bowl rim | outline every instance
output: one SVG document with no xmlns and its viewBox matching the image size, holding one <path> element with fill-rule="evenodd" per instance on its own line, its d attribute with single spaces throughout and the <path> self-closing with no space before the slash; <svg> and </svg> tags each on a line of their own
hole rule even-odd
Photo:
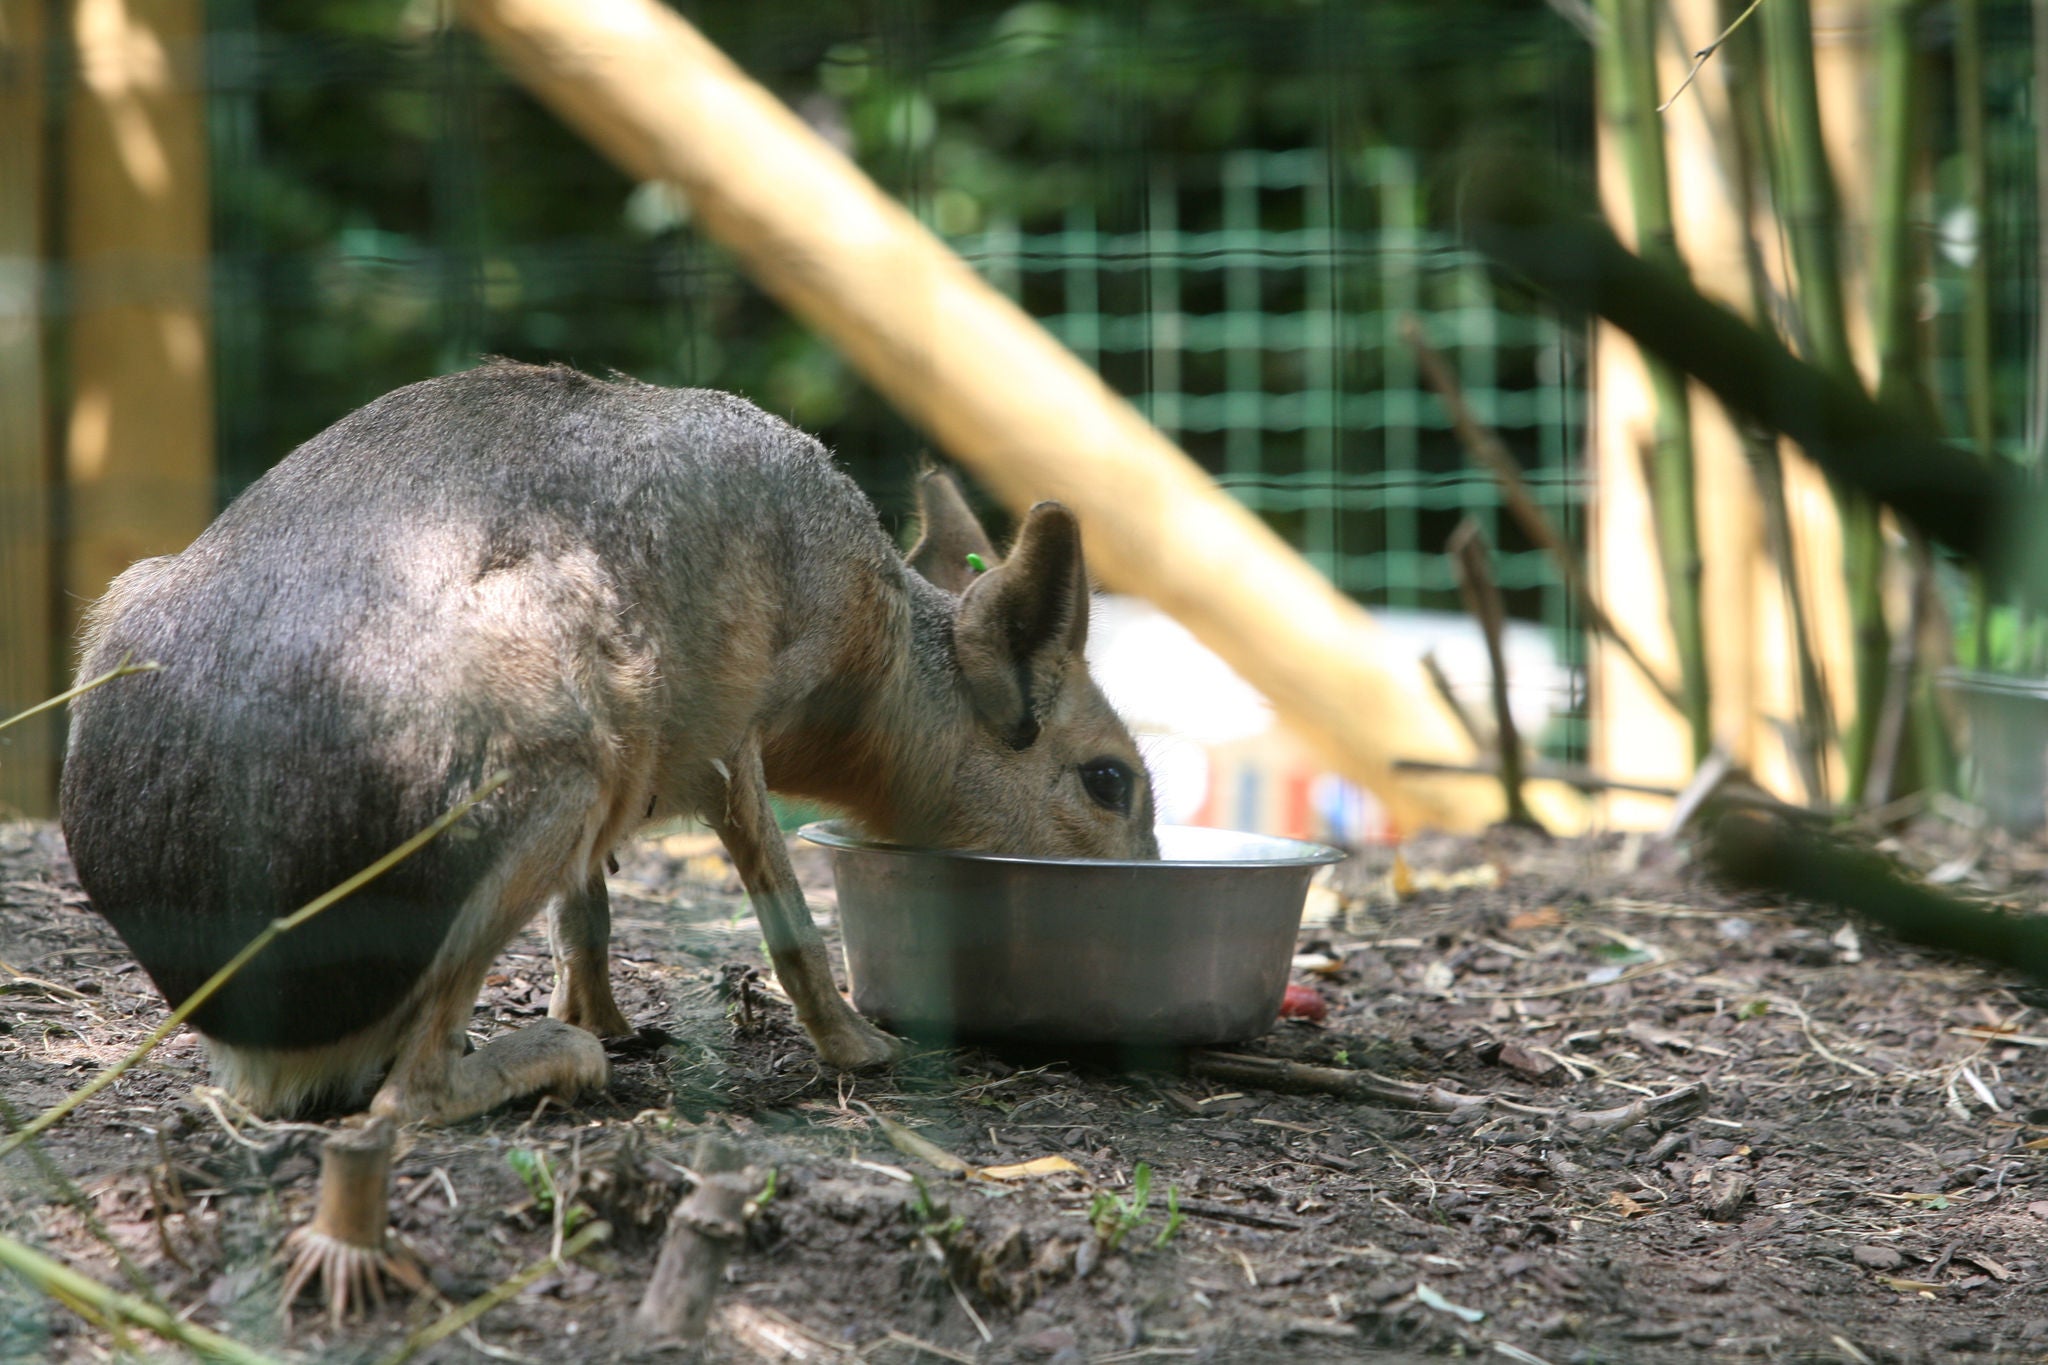
<svg viewBox="0 0 2048 1365">
<path fill-rule="evenodd" d="M 796 831 L 799 838 L 834 850 L 943 859 L 958 862 L 1054 867 L 1221 869 L 1302 868 L 1342 862 L 1351 854 L 1323 844 L 1280 836 L 1191 825 L 1166 825 L 1157 827 L 1255 839 L 1291 851 L 1290 856 L 1213 859 L 1125 859 L 1047 858 L 966 850 L 929 848 L 866 839 L 852 832 L 844 819 L 830 819 L 808 823 Z"/>
</svg>

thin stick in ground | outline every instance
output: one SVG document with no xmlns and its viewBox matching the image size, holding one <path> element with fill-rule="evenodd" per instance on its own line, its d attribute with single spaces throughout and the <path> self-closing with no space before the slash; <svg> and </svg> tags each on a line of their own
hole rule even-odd
<svg viewBox="0 0 2048 1365">
<path fill-rule="evenodd" d="M 1486 742 L 1482 731 L 1455 692 L 1434 651 L 1430 650 L 1422 654 L 1420 662 L 1432 689 L 1444 703 L 1463 732 L 1476 749 L 1484 749 Z"/>
<path fill-rule="evenodd" d="M 1902 632 L 1892 640 L 1886 685 L 1872 740 L 1872 753 L 1864 794 L 1864 808 L 1872 810 L 1890 803 L 1897 776 L 1906 734 L 1908 714 L 1919 664 L 1919 644 L 1933 591 L 1932 567 L 1918 546 L 1908 552 L 1912 583 L 1908 619 Z"/>
<path fill-rule="evenodd" d="M 1590 627 L 1613 644 L 1673 711 L 1683 714 L 1684 706 L 1676 688 L 1663 678 L 1600 605 L 1573 549 L 1529 491 L 1514 457 L 1497 434 L 1475 419 L 1459 383 L 1444 357 L 1427 342 L 1419 321 L 1410 315 L 1403 323 L 1403 337 L 1414 351 L 1425 381 L 1437 392 L 1468 455 L 1494 478 L 1501 490 L 1504 506 L 1533 542 L 1550 555 L 1568 592 L 1572 595 Z"/>
<path fill-rule="evenodd" d="M 1454 532 L 1446 549 L 1454 563 L 1467 610 L 1478 623 L 1484 637 L 1490 665 L 1495 730 L 1507 823 L 1541 829 L 1527 805 L 1524 792 L 1524 758 L 1520 737 L 1510 708 L 1504 642 L 1504 608 L 1493 577 L 1486 542 L 1476 521 L 1467 516 Z"/>
</svg>

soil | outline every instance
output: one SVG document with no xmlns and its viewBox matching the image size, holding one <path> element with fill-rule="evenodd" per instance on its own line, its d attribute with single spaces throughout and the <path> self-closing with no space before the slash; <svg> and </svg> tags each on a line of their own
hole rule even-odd
<svg viewBox="0 0 2048 1365">
<path fill-rule="evenodd" d="M 322 1126 L 262 1121 L 208 1088 L 199 1040 L 181 1034 L 0 1170 L 0 1213 L 8 1236 L 278 1358 L 369 1360 L 529 1266 L 541 1277 L 415 1359 L 602 1360 L 618 1352 L 705 1133 L 737 1146 L 764 1189 L 723 1281 L 707 1359 L 914 1362 L 1326 1361 L 1449 1355 L 1518 1361 L 2021 1360 L 2048 1352 L 2046 1004 L 2015 979 L 1889 941 L 1832 913 L 1727 894 L 1703 882 L 1681 848 L 1635 838 L 1556 843 L 1500 832 L 1363 852 L 1313 895 L 1294 974 L 1328 1005 L 1322 1022 L 1288 1020 L 1241 1052 L 1431 1084 L 1451 1111 L 1228 1084 L 1174 1061 L 926 1050 L 879 1076 L 823 1073 L 764 971 L 757 928 L 713 844 L 681 834 L 626 849 L 613 884 L 617 992 L 643 1034 L 615 1052 L 610 1092 L 567 1109 L 547 1103 L 400 1135 L 392 1223 L 432 1282 L 336 1329 L 310 1297 L 283 1319 L 279 1243 L 312 1212 Z M 54 829 L 0 825 L 0 1090 L 14 1124 L 76 1089 L 163 1019 L 164 1005 L 78 891 Z M 1964 888 L 2028 909 L 2046 899 L 2040 850 L 1978 839 L 1930 821 L 1894 848 Z M 0 1275 L 0 1360 L 104 1360 L 116 1339 L 11 1275 Z M 479 1040 L 544 1014 L 552 968 L 532 933 L 504 959 L 473 1019 Z M 946 1155 L 980 1169 L 1063 1157 L 1057 1172 L 1004 1179 L 945 1172 Z M 833 905 L 827 864 L 801 847 L 798 860 L 829 933 Z M 599 1218 L 611 1237 L 552 1268 L 551 1249 Z M 1626 1109 L 1696 1084 L 1701 1096 Z"/>
</svg>

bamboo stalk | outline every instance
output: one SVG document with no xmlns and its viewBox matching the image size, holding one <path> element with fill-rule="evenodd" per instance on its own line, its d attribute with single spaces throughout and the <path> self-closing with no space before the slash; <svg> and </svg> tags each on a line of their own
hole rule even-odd
<svg viewBox="0 0 2048 1365">
<path fill-rule="evenodd" d="M 1923 240 L 1911 218 L 1914 182 L 1924 156 L 1915 31 L 1925 0 L 1887 0 L 1878 15 L 1878 80 L 1887 97 L 1880 105 L 1874 214 L 1873 312 L 1877 329 L 1879 363 L 1878 398 L 1880 405 L 1932 430 L 1939 426 L 1939 415 L 1924 372 L 1924 351 L 1917 305 L 1919 283 L 1925 276 Z M 1866 807 L 1885 805 L 1902 785 L 1911 790 L 1943 783 L 1948 766 L 1946 731 L 1930 687 L 1922 685 L 1920 674 L 1934 662 L 1921 657 L 1923 624 L 1934 615 L 1931 562 L 1923 544 L 1905 551 L 1910 600 L 1904 629 L 1912 638 L 1895 642 L 1873 739 L 1870 789 L 1863 794 Z M 1989 350 L 1984 355 L 1984 421 L 1989 422 Z"/>
<path fill-rule="evenodd" d="M 1803 349 L 1820 368 L 1844 382 L 1859 382 L 1848 336 L 1839 248 L 1841 225 L 1838 197 L 1823 140 L 1814 67 L 1811 11 L 1807 0 L 1772 0 L 1763 9 L 1765 72 L 1773 103 L 1778 216 L 1789 243 L 1797 277 L 1795 297 Z M 1850 606 L 1856 709 L 1842 730 L 1847 799 L 1853 803 L 1860 799 L 1870 761 L 1872 733 L 1889 670 L 1889 646 L 1881 593 L 1883 543 L 1874 503 L 1837 483 L 1836 496 L 1842 525 L 1844 572 Z"/>
<path fill-rule="evenodd" d="M 1773 560 L 1783 599 L 1796 674 L 1796 707 L 1793 754 L 1810 805 L 1825 806 L 1829 801 L 1828 763 L 1830 750 L 1839 742 L 1833 705 L 1815 639 L 1786 492 L 1786 471 L 1776 435 L 1747 422 L 1739 424 L 1745 451 L 1754 473 L 1762 506 L 1767 549 Z M 1760 194 L 1766 204 L 1774 181 L 1772 149 L 1755 76 L 1761 62 L 1755 30 L 1736 32 L 1732 25 L 1723 64 L 1745 263 L 1749 280 L 1752 316 L 1758 326 L 1769 326 L 1776 313 L 1773 289 L 1755 229 Z M 1733 10 L 1741 0 L 1723 0 L 1724 13 Z"/>
<path fill-rule="evenodd" d="M 1864 796 L 1865 809 L 1876 809 L 1887 805 L 1894 799 L 1907 749 L 1916 676 L 1919 671 L 1918 651 L 1924 622 L 1930 610 L 1933 587 L 1931 565 L 1922 564 L 1923 554 L 1911 554 L 1912 565 L 1909 614 L 1905 627 L 1893 640 L 1886 690 L 1873 735 L 1873 754 Z"/>
<path fill-rule="evenodd" d="M 2048 465 L 2048 231 L 2037 231 L 2034 246 L 2036 281 L 2036 312 L 2033 342 L 2032 371 L 2024 460 L 2037 469 Z M 2048 0 L 2034 0 L 2031 8 L 2034 69 L 2037 76 L 2048 71 Z M 2037 223 L 2048 223 L 2048 138 L 2040 135 L 2038 128 L 2035 143 L 2035 210 Z"/>
<path fill-rule="evenodd" d="M 278 1360 L 229 1338 L 188 1322 L 135 1296 L 119 1293 L 9 1237 L 0 1234 L 0 1263 L 33 1287 L 105 1328 L 114 1329 L 121 1323 L 141 1327 L 169 1341 L 175 1341 L 207 1359 L 234 1365 L 282 1365 Z"/>
<path fill-rule="evenodd" d="M 1689 399 L 1684 376 L 1657 358 L 1645 355 L 1654 398 L 1654 449 L 1649 478 L 1667 603 L 1680 670 L 1681 710 L 1691 730 L 1695 763 L 1712 747 L 1710 693 L 1701 592 L 1702 575 Z M 1648 0 L 1602 0 L 1599 9 L 1607 27 L 1597 57 L 1602 106 L 1626 163 L 1637 250 L 1645 259 L 1680 270 L 1682 263 L 1676 246 L 1662 127 L 1656 116 L 1655 6 Z"/>
<path fill-rule="evenodd" d="M 1917 297 L 1921 274 L 1910 214 L 1914 175 L 1918 158 L 1919 105 L 1912 31 L 1922 0 L 1885 0 L 1878 14 L 1878 84 L 1887 97 L 1880 101 L 1876 133 L 1876 175 L 1873 198 L 1872 309 L 1878 352 L 1877 402 L 1930 429 L 1938 425 L 1933 403 L 1920 379 Z"/>
<path fill-rule="evenodd" d="M 1966 270 L 1962 314 L 1962 347 L 1966 406 L 1971 443 L 1983 459 L 1995 457 L 1995 402 L 1992 355 L 1991 272 L 1993 248 L 1985 111 L 1982 0 L 1955 0 L 1954 76 L 1959 158 L 1963 171 L 1964 195 L 1974 221 L 1975 239 L 1973 256 Z"/>
<path fill-rule="evenodd" d="M 1623 248 L 1607 225 L 1557 201 L 1528 179 L 1525 165 L 1475 161 L 1466 193 L 1467 229 L 1482 251 L 1566 308 L 1598 314 L 1710 388 L 1729 410 L 1796 440 L 1826 473 L 1894 511 L 1935 541 L 1983 564 L 2031 601 L 2048 602 L 2048 547 L 2037 534 L 2048 521 L 2048 495 L 2013 467 L 1983 463 L 1876 405 L 1861 386 L 1827 374 L 1701 294 L 1689 281 L 1646 264 Z"/>
<path fill-rule="evenodd" d="M 1957 0 L 1954 75 L 1959 159 L 1963 169 L 1965 199 L 1971 209 L 1976 236 L 1973 256 L 1966 270 L 1961 320 L 1966 416 L 1971 442 L 1981 459 L 1996 459 L 1995 393 L 1991 349 L 1992 328 L 1990 282 L 1993 249 L 1983 71 L 1984 41 L 1981 0 Z M 1971 599 L 1973 611 L 1972 668 L 1989 669 L 1989 621 L 1992 604 L 1982 572 L 1972 574 Z M 2048 70 L 2041 62 L 2048 53 L 2048 36 L 2040 28 L 2048 19 L 2048 5 L 2036 8 L 2036 71 Z M 2040 365 L 2048 349 L 2038 337 L 2033 404 L 2048 402 Z M 2042 312 L 2040 325 L 2048 328 L 2048 312 Z M 2048 150 L 2048 139 L 2036 138 L 2038 145 Z M 2048 181 L 2038 191 L 2048 196 Z M 2039 235 L 2048 243 L 2048 231 Z"/>
<path fill-rule="evenodd" d="M 54 531 L 56 513 L 45 394 L 43 275 L 48 201 L 45 148 L 49 127 L 46 73 L 49 19 L 58 13 L 43 0 L 0 0 L 0 260 L 13 259 L 13 287 L 0 290 L 0 710 L 52 691 L 61 675 Z M 35 816 L 51 813 L 62 733 L 52 718 L 0 742 L 0 807 Z"/>
</svg>

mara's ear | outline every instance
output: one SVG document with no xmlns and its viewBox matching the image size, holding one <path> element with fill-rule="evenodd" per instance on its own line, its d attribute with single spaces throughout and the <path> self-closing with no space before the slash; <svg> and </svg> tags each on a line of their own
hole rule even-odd
<svg viewBox="0 0 2048 1365">
<path fill-rule="evenodd" d="M 970 697 L 979 716 L 1017 750 L 1027 747 L 1037 738 L 1042 714 L 1051 704 L 1069 661 L 1085 647 L 1090 602 L 1079 528 L 1074 516 L 1058 503 L 1041 502 L 1029 511 L 1008 559 L 978 578 L 963 597 L 955 623 L 956 654 Z"/>
<path fill-rule="evenodd" d="M 998 563 L 992 544 L 951 476 L 936 469 L 921 474 L 916 488 L 920 531 L 918 539 L 906 556 L 908 566 L 935 585 L 957 595 L 965 592 L 979 575 L 968 563 L 970 553 L 979 557 L 985 567 L 992 568 Z"/>
</svg>

